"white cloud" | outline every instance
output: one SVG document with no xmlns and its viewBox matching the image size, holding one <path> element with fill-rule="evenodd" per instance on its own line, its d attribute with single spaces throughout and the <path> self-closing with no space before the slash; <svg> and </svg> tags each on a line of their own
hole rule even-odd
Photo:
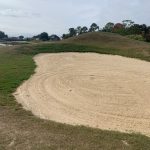
<svg viewBox="0 0 150 150">
<path fill-rule="evenodd" d="M 13 17 L 38 17 L 41 16 L 37 13 L 33 13 L 29 11 L 22 10 L 10 9 L 11 8 L 7 9 L 0 10 L 0 16 Z"/>
</svg>

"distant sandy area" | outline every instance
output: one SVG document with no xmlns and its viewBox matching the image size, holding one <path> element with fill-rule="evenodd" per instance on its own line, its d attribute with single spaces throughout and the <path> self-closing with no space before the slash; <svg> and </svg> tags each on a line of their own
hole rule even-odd
<svg viewBox="0 0 150 150">
<path fill-rule="evenodd" d="M 72 125 L 83 125 L 96 128 L 119 131 L 126 132 L 139 132 L 150 136 L 150 63 L 148 62 L 138 60 L 119 56 L 103 55 L 92 53 L 59 53 L 57 54 L 43 54 L 37 55 L 34 59 L 37 65 L 36 73 L 28 80 L 21 85 L 14 94 L 18 102 L 22 104 L 24 108 L 31 111 L 38 117 Z"/>
</svg>

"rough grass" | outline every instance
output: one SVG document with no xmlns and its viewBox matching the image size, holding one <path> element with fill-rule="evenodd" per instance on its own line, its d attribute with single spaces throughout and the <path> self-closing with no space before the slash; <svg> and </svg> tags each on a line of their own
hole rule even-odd
<svg viewBox="0 0 150 150">
<path fill-rule="evenodd" d="M 19 84 L 28 79 L 30 75 L 34 72 L 35 65 L 32 59 L 32 56 L 28 55 L 22 55 L 13 50 L 8 51 L 4 52 L 6 50 L 0 50 L 0 105 L 3 106 L 13 105 L 16 104 L 13 97 L 12 98 L 12 94 Z"/>
<path fill-rule="evenodd" d="M 29 78 L 34 71 L 35 67 L 32 57 L 36 54 L 44 52 L 46 53 L 63 52 L 70 52 L 74 51 L 79 52 L 94 52 L 106 54 L 123 55 L 121 56 L 133 57 L 145 60 L 150 61 L 150 51 L 145 49 L 140 51 L 135 49 L 133 50 L 129 48 L 128 50 L 124 51 L 115 48 L 109 49 L 105 47 L 101 48 L 96 46 L 92 46 L 71 44 L 40 44 L 42 43 L 25 46 L 21 46 L 13 48 L 6 48 L 0 49 L 0 149 L 4 150 L 7 149 L 32 149 L 38 149 L 42 150 L 51 149 L 73 149 L 98 150 L 96 149 L 105 150 L 148 150 L 150 147 L 150 138 L 143 135 L 137 134 L 128 134 L 110 131 L 104 131 L 97 129 L 93 129 L 85 127 L 79 126 L 76 127 L 39 119 L 35 117 L 29 112 L 23 110 L 21 106 L 15 102 L 14 98 L 11 94 L 23 81 Z"/>
<path fill-rule="evenodd" d="M 144 50 L 150 49 L 150 43 L 148 43 L 131 39 L 128 38 L 124 36 L 122 36 L 118 34 L 112 33 L 101 32 L 98 32 L 94 33 L 89 33 L 83 34 L 77 37 L 70 38 L 61 42 L 65 43 L 73 43 L 85 45 L 95 46 L 101 48 L 108 48 L 115 49 L 126 50 L 130 49 L 130 50 L 134 49 L 139 50 L 146 49 Z"/>
<path fill-rule="evenodd" d="M 40 53 L 51 53 L 68 52 L 92 52 L 96 53 L 105 54 L 118 55 L 127 57 L 136 58 L 143 60 L 150 61 L 150 46 L 149 49 L 145 49 L 141 48 L 140 50 L 138 49 L 133 49 L 129 47 L 127 48 L 129 49 L 123 50 L 114 48 L 110 48 L 100 47 L 102 48 L 95 46 L 89 45 L 85 45 L 70 43 L 55 43 L 51 44 L 45 43 L 47 44 L 38 44 L 33 46 L 33 45 L 28 46 L 24 47 L 20 47 L 18 48 L 18 52 L 22 54 L 34 55 Z M 148 45 L 149 47 L 149 44 Z"/>
<path fill-rule="evenodd" d="M 128 37 L 128 38 L 140 41 L 145 41 L 144 37 L 142 35 L 134 34 L 133 35 L 129 35 L 125 36 Z"/>
</svg>

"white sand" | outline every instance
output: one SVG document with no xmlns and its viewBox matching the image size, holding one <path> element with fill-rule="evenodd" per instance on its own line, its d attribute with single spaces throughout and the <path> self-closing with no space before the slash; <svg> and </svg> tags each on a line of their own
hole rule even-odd
<svg viewBox="0 0 150 150">
<path fill-rule="evenodd" d="M 17 90 L 15 94 L 17 101 L 23 105 L 25 109 L 32 111 L 38 117 L 72 125 L 84 125 L 97 128 L 111 130 L 126 132 L 139 132 L 150 136 L 150 63 L 134 59 L 121 57 L 121 56 L 102 55 L 91 53 L 60 53 L 58 54 L 43 54 L 37 55 L 34 59 L 37 65 L 36 73 L 27 81 L 22 84 Z"/>
</svg>

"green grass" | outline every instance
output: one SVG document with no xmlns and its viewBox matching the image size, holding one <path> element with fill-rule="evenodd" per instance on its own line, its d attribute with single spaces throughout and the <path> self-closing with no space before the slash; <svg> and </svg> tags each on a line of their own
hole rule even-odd
<svg viewBox="0 0 150 150">
<path fill-rule="evenodd" d="M 39 149 L 43 150 L 50 149 L 73 149 L 98 150 L 96 149 L 105 150 L 150 150 L 150 138 L 143 135 L 137 134 L 128 134 L 111 131 L 103 131 L 98 129 L 94 129 L 81 126 L 72 126 L 39 119 L 35 117 L 29 112 L 22 109 L 20 105 L 16 103 L 14 98 L 12 94 L 15 90 L 22 82 L 30 77 L 34 72 L 36 66 L 33 61 L 33 56 L 39 53 L 47 53 L 70 52 L 94 52 L 104 54 L 108 54 L 119 55 L 129 57 L 138 58 L 143 60 L 150 61 L 150 49 L 142 50 L 132 49 L 122 50 L 114 48 L 109 48 L 97 46 L 89 45 L 83 45 L 68 43 L 61 43 L 51 44 L 45 43 L 47 44 L 32 44 L 18 47 L 7 50 L 8 49 L 0 49 L 0 122 L 3 126 L 0 129 L 0 149 Z M 14 144 L 11 145 L 11 143 L 14 139 Z"/>
<path fill-rule="evenodd" d="M 144 37 L 142 35 L 138 35 L 134 34 L 135 35 L 129 35 L 125 36 L 131 39 L 142 41 L 145 41 Z"/>
<path fill-rule="evenodd" d="M 0 54 L 0 97 L 1 97 L 0 101 L 0 105 L 10 105 L 15 104 L 15 102 L 13 98 L 11 93 L 15 92 L 14 91 L 18 86 L 21 83 L 25 80 L 27 80 L 31 74 L 32 74 L 35 67 L 35 65 L 32 59 L 32 56 L 27 55 L 23 55 L 16 53 L 12 52 L 14 53 L 9 52 L 11 53 L 6 53 Z M 2 98 L 3 96 L 4 98 L 4 99 Z"/>
<path fill-rule="evenodd" d="M 51 53 L 68 52 L 91 52 L 103 54 L 118 55 L 133 58 L 137 58 L 143 60 L 150 61 L 150 48 L 148 49 L 143 49 L 143 48 L 140 50 L 135 49 L 131 49 L 130 46 L 128 49 L 124 50 L 114 48 L 110 48 L 100 47 L 89 45 L 83 45 L 71 43 L 57 43 L 53 44 L 41 44 L 23 47 L 18 48 L 18 52 L 21 54 L 30 55 L 35 55 L 39 53 Z"/>
</svg>

